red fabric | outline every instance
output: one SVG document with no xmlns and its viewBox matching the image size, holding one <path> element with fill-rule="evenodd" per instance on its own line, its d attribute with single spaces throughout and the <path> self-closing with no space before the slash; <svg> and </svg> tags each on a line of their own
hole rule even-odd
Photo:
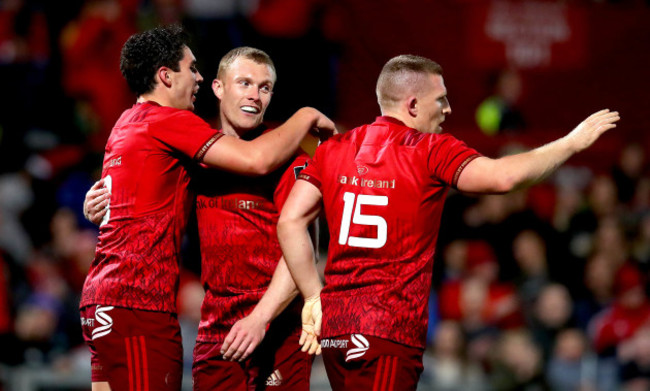
<svg viewBox="0 0 650 391">
<path fill-rule="evenodd" d="M 234 323 L 250 313 L 267 289 L 282 253 L 277 239 L 276 226 L 280 211 L 296 179 L 296 174 L 306 163 L 307 155 L 301 152 L 291 164 L 287 164 L 267 176 L 252 178 L 217 170 L 203 170 L 193 177 L 193 185 L 197 194 L 197 213 L 202 259 L 202 283 L 206 290 L 198 336 L 198 341 L 222 343 Z M 301 303 L 298 299 L 287 310 L 293 314 L 288 326 L 298 336 L 301 326 L 300 317 Z"/>
<path fill-rule="evenodd" d="M 423 349 L 414 348 L 371 336 L 355 334 L 351 335 L 346 335 L 333 337 L 321 342 L 323 349 L 323 358 L 329 381 L 333 390 L 363 390 L 382 391 L 415 390 L 421 373 L 423 369 L 422 362 Z"/>
<path fill-rule="evenodd" d="M 250 357 L 241 362 L 224 361 L 221 357 L 221 343 L 198 342 L 195 347 L 194 354 L 193 377 L 195 391 L 210 391 L 214 390 L 233 391 L 253 391 L 262 389 L 273 390 L 310 391 L 311 369 L 314 356 L 300 351 L 301 347 L 298 342 L 299 337 L 280 328 L 271 328 L 260 345 L 256 349 Z"/>
<path fill-rule="evenodd" d="M 62 35 L 63 85 L 67 93 L 76 99 L 87 101 L 99 120 L 99 132 L 92 140 L 96 149 L 101 149 L 107 138 L 113 124 L 118 118 L 121 112 L 131 105 L 134 98 L 120 72 L 119 68 L 121 48 L 125 41 L 137 31 L 134 20 L 132 0 L 128 0 L 120 11 L 119 15 L 114 18 L 107 16 L 108 9 L 104 9 L 100 3 L 88 6 L 82 12 L 80 19 L 68 25 Z"/>
<path fill-rule="evenodd" d="M 104 158 L 102 177 L 110 183 L 111 196 L 107 222 L 101 225 L 95 257 L 92 263 L 83 289 L 80 307 L 96 304 L 110 305 L 155 311 L 175 312 L 179 274 L 178 255 L 192 200 L 188 191 L 188 167 L 194 166 L 193 157 L 221 135 L 193 113 L 147 102 L 135 105 L 121 116 L 114 128 L 108 141 Z"/>
<path fill-rule="evenodd" d="M 81 318 L 83 335 L 91 353 L 91 377 L 93 382 L 108 381 L 112 390 L 142 391 L 157 390 L 180 390 L 181 386 L 183 366 L 180 327 L 175 315 L 167 313 L 133 310 L 116 307 L 91 306 L 81 309 Z"/>
<path fill-rule="evenodd" d="M 593 343 L 594 347 L 597 352 L 602 352 L 615 347 L 620 343 L 632 337 L 639 328 L 650 323 L 650 304 L 646 302 L 639 308 L 630 309 L 623 307 L 617 303 L 603 313 L 597 316 L 592 322 Z"/>
<path fill-rule="evenodd" d="M 428 320 L 427 300 L 430 291 L 434 250 L 439 228 L 440 218 L 448 188 L 454 184 L 462 170 L 478 153 L 450 135 L 426 134 L 418 132 L 389 117 L 379 117 L 375 123 L 359 127 L 325 142 L 317 150 L 313 160 L 299 177 L 318 186 L 323 196 L 323 204 L 331 237 L 325 274 L 326 284 L 321 295 L 323 307 L 323 337 L 353 333 L 361 333 L 416 347 L 424 347 Z"/>
<path fill-rule="evenodd" d="M 10 311 L 9 292 L 9 280 L 6 268 L 6 264 L 2 256 L 0 254 L 0 334 L 7 333 L 11 331 L 12 325 L 12 319 Z"/>
</svg>

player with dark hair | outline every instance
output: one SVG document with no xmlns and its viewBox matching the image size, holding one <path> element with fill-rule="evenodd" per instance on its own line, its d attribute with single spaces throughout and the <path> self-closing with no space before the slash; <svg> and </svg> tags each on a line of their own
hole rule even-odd
<svg viewBox="0 0 650 391">
<path fill-rule="evenodd" d="M 302 138 L 313 128 L 334 132 L 333 123 L 315 109 L 303 108 L 278 128 L 249 142 L 218 132 L 191 112 L 202 77 L 194 65 L 196 61 L 180 27 L 167 26 L 132 35 L 123 47 L 120 67 L 129 85 L 137 95 L 137 104 L 124 112 L 114 127 L 106 145 L 101 182 L 111 197 L 84 210 L 90 219 L 106 204 L 96 252 L 83 288 L 80 306 L 84 336 L 91 350 L 93 390 L 180 390 L 182 373 L 182 348 L 176 310 L 176 297 L 179 280 L 179 251 L 192 200 L 188 191 L 189 171 L 199 163 L 242 174 L 263 175 L 273 171 L 295 153 Z"/>
<path fill-rule="evenodd" d="M 433 257 L 445 196 L 450 186 L 469 193 L 504 193 L 539 182 L 572 155 L 590 146 L 602 133 L 614 127 L 619 118 L 618 113 L 602 110 L 590 116 L 564 137 L 531 151 L 496 159 L 484 157 L 449 134 L 441 134 L 441 124 L 451 112 L 440 65 L 428 59 L 408 54 L 391 59 L 383 68 L 377 83 L 377 95 L 382 115 L 372 124 L 361 126 L 320 145 L 313 159 L 301 173 L 283 208 L 278 225 L 278 236 L 286 262 L 297 285 L 305 300 L 303 311 L 303 342 L 310 343 L 319 335 L 328 377 L 334 390 L 415 390 L 422 370 L 422 357 L 425 346 Z M 306 228 L 323 208 L 331 237 L 323 289 L 313 261 L 314 256 Z"/>
</svg>

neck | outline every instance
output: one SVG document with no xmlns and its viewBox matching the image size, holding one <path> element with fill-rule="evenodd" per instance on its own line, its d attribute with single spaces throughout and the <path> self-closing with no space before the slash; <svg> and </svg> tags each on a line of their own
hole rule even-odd
<svg viewBox="0 0 650 391">
<path fill-rule="evenodd" d="M 151 101 L 155 102 L 161 106 L 164 106 L 173 107 L 170 102 L 166 99 L 160 94 L 153 91 L 154 92 L 147 93 L 140 95 L 137 99 L 137 103 L 141 103 L 149 101 Z"/>
<path fill-rule="evenodd" d="M 403 115 L 402 113 L 395 111 L 382 111 L 382 116 L 386 116 L 394 118 L 402 122 L 407 126 L 413 128 L 415 128 L 415 124 L 411 121 L 411 117 L 407 115 Z"/>
<path fill-rule="evenodd" d="M 223 116 L 220 116 L 219 120 L 221 127 L 221 131 L 225 134 L 239 138 L 241 138 L 247 133 L 253 129 L 239 129 L 234 127 L 227 119 L 223 118 Z"/>
</svg>

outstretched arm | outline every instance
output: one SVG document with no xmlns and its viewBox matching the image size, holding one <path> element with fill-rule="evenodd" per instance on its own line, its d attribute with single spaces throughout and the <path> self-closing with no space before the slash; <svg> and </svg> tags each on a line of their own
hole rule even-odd
<svg viewBox="0 0 650 391">
<path fill-rule="evenodd" d="M 271 280 L 269 287 L 251 313 L 234 324 L 224 341 L 221 352 L 225 360 L 236 361 L 241 361 L 245 359 L 252 353 L 262 340 L 269 324 L 274 319 L 282 312 L 297 295 L 298 291 L 285 262 L 283 257 L 281 258 Z"/>
<path fill-rule="evenodd" d="M 544 179 L 554 171 L 570 157 L 592 145 L 604 132 L 615 127 L 617 122 L 620 118 L 618 112 L 606 110 L 601 110 L 591 115 L 565 136 L 548 144 L 530 151 L 497 159 L 492 159 L 485 157 L 479 157 L 470 162 L 461 173 L 457 185 L 458 190 L 473 193 L 505 193 L 532 185 Z"/>
<path fill-rule="evenodd" d="M 309 224 L 314 221 L 320 212 L 322 195 L 319 189 L 306 181 L 298 180 L 292 189 L 280 216 L 277 228 L 279 242 L 281 247 L 288 267 L 298 288 L 305 300 L 305 304 L 302 313 L 303 329 L 299 343 L 303 346 L 303 351 L 309 350 L 309 354 L 320 351 L 316 337 L 320 335 L 321 325 L 321 316 L 320 293 L 322 286 L 316 267 L 313 246 L 308 231 Z"/>
<path fill-rule="evenodd" d="M 283 124 L 272 131 L 264 134 L 251 141 L 246 141 L 233 137 L 222 137 L 210 147 L 202 161 L 208 165 L 237 173 L 249 175 L 263 175 L 269 173 L 288 160 L 296 151 L 304 137 L 313 129 L 317 129 L 320 135 L 326 138 L 336 132 L 334 124 L 330 119 L 315 109 L 306 107 L 299 110 Z"/>
</svg>

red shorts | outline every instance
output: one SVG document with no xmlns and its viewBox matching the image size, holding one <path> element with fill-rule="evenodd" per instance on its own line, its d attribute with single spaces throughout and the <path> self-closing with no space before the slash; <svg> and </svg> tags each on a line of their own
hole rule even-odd
<svg viewBox="0 0 650 391">
<path fill-rule="evenodd" d="M 270 330 L 260 344 L 249 358 L 241 362 L 233 361 L 223 361 L 220 351 L 222 343 L 197 342 L 194 351 L 194 360 L 193 371 L 194 391 L 222 390 L 235 391 L 272 390 L 300 390 L 309 391 L 310 385 L 311 368 L 314 357 L 300 351 L 299 336 L 293 335 L 277 338 Z"/>
<path fill-rule="evenodd" d="M 420 375 L 423 369 L 422 360 L 424 350 L 419 348 L 411 347 L 380 338 L 358 334 L 339 336 L 321 340 L 322 354 L 328 378 L 333 391 L 344 390 L 370 390 L 375 391 L 416 390 Z"/>
<path fill-rule="evenodd" d="M 91 374 L 93 383 L 108 381 L 112 390 L 137 391 L 162 390 L 181 390 L 183 367 L 183 351 L 179 324 L 176 314 L 97 305 L 81 308 L 81 319 L 83 335 L 91 353 Z"/>
</svg>

